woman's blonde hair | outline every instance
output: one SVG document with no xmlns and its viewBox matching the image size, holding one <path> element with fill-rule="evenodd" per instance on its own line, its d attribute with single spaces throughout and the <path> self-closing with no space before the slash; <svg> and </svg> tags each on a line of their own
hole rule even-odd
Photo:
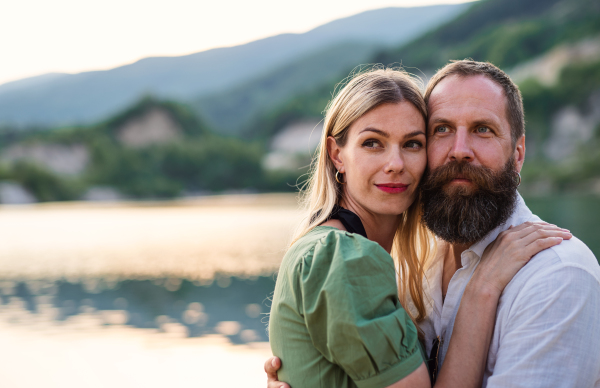
<svg viewBox="0 0 600 388">
<path fill-rule="evenodd" d="M 310 175 L 302 189 L 302 202 L 306 210 L 305 218 L 294 235 L 293 243 L 317 226 L 328 220 L 335 204 L 339 204 L 342 194 L 342 187 L 335 179 L 336 169 L 328 154 L 326 144 L 327 137 L 332 136 L 340 147 L 345 145 L 349 127 L 358 119 L 369 111 L 383 104 L 392 103 L 409 102 L 415 106 L 426 121 L 427 117 L 427 109 L 419 87 L 420 80 L 403 70 L 387 68 L 375 68 L 348 77 L 349 81 L 328 104 L 320 144 L 312 163 Z M 426 317 L 426 309 L 423 292 L 423 279 L 426 261 L 431 255 L 435 246 L 433 237 L 421 222 L 420 198 L 418 194 L 414 203 L 402 214 L 401 221 L 395 236 L 392 253 L 397 264 L 399 279 L 398 285 L 400 301 L 416 324 Z M 413 302 L 410 306 L 408 297 L 409 293 Z"/>
</svg>

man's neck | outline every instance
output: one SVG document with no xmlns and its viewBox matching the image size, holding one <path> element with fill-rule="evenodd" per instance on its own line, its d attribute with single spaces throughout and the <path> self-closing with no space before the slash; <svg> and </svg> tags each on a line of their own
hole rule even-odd
<svg viewBox="0 0 600 388">
<path fill-rule="evenodd" d="M 469 247 L 474 244 L 469 243 L 465 244 L 450 244 L 449 248 L 450 256 L 450 260 L 453 260 L 456 267 L 456 269 L 458 269 L 462 267 L 462 261 L 461 256 L 463 252 L 469 248 Z"/>
</svg>

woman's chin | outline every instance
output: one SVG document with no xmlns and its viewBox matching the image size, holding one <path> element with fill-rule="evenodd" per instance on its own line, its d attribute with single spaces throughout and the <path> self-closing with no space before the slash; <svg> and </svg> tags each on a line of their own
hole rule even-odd
<svg viewBox="0 0 600 388">
<path fill-rule="evenodd" d="M 405 212 L 410 206 L 413 202 L 413 200 L 409 200 L 405 199 L 389 200 L 376 202 L 376 206 L 373 206 L 372 212 L 378 214 L 382 215 L 397 216 Z"/>
</svg>

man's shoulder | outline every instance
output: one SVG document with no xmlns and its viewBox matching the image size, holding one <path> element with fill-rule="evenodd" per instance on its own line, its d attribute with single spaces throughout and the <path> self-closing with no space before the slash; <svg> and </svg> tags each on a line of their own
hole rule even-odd
<svg viewBox="0 0 600 388">
<path fill-rule="evenodd" d="M 543 251 L 534 256 L 524 269 L 534 270 L 537 273 L 548 275 L 553 272 L 559 271 L 564 268 L 575 267 L 589 273 L 600 283 L 600 266 L 597 259 L 591 250 L 579 239 L 575 235 L 569 240 L 565 240 L 559 244 Z M 537 216 L 532 214 L 528 221 L 543 221 Z"/>
<path fill-rule="evenodd" d="M 581 303 L 600 298 L 600 267 L 593 254 L 582 241 L 574 237 L 554 247 L 544 250 L 533 257 L 519 272 L 505 288 L 499 303 L 498 319 L 505 324 L 514 324 L 513 319 L 519 321 L 531 318 L 534 311 L 541 309 L 550 309 L 554 311 L 549 319 L 561 319 L 575 311 L 579 311 Z M 594 304 L 587 307 L 587 313 L 598 315 L 600 311 L 600 305 Z"/>
<path fill-rule="evenodd" d="M 554 283 L 559 281 L 564 285 L 568 285 L 569 282 L 582 282 L 587 283 L 596 287 L 600 287 L 600 266 L 595 256 L 585 243 L 574 236 L 569 240 L 565 240 L 557 245 L 542 251 L 533 257 L 527 265 L 514 277 L 512 282 L 506 287 L 516 291 L 517 288 L 527 290 L 542 284 Z"/>
<path fill-rule="evenodd" d="M 575 236 L 574 236 L 569 240 L 565 240 L 561 243 L 542 252 L 535 256 L 534 259 L 541 258 L 548 256 L 554 256 L 558 259 L 557 263 L 557 267 L 575 267 L 580 268 L 592 274 L 600 281 L 600 266 L 595 256 L 585 243 L 584 243 Z"/>
</svg>

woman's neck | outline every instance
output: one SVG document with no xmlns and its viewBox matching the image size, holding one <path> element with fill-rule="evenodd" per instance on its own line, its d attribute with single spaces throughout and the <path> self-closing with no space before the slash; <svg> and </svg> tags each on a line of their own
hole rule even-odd
<svg viewBox="0 0 600 388">
<path fill-rule="evenodd" d="M 389 253 L 391 252 L 395 235 L 401 219 L 399 215 L 381 215 L 370 212 L 352 200 L 342 199 L 340 202 L 340 206 L 355 213 L 359 216 L 369 239 L 378 243 Z"/>
</svg>

